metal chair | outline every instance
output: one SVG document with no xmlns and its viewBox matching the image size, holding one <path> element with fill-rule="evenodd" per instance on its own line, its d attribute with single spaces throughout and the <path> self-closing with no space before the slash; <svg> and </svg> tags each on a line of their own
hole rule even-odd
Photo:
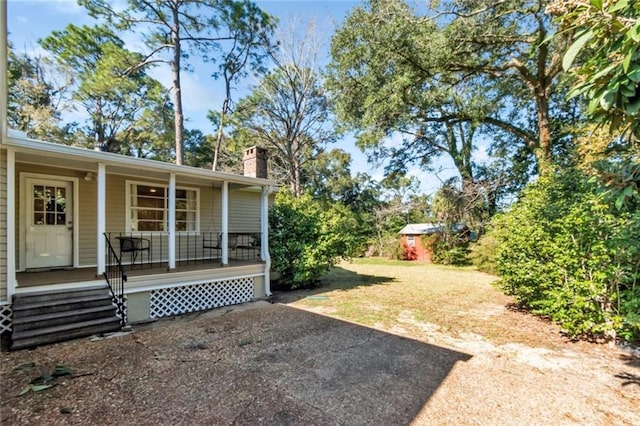
<svg viewBox="0 0 640 426">
<path fill-rule="evenodd" d="M 222 233 L 218 233 L 216 238 L 211 237 L 203 236 L 203 249 L 208 249 L 211 256 L 211 250 L 222 251 Z M 238 238 L 237 234 L 229 234 L 228 239 L 228 248 L 231 250 L 235 250 L 238 244 Z"/>
<path fill-rule="evenodd" d="M 135 264 L 137 257 L 139 252 L 147 251 L 148 261 L 150 258 L 150 240 L 146 238 L 139 237 L 133 236 L 120 236 L 115 238 L 119 240 L 120 246 L 120 258 L 122 261 L 122 253 L 131 253 L 131 257 L 132 259 L 131 263 Z"/>
</svg>

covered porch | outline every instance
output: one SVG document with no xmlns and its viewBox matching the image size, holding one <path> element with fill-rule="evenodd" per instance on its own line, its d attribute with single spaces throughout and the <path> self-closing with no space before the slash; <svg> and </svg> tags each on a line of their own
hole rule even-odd
<svg viewBox="0 0 640 426">
<path fill-rule="evenodd" d="M 82 267 L 78 268 L 22 272 L 17 272 L 17 280 L 19 285 L 16 290 L 17 293 L 59 289 L 68 289 L 94 285 L 105 281 L 104 276 L 97 276 L 95 267 Z M 207 261 L 179 262 L 174 271 L 168 272 L 166 263 L 154 263 L 142 266 L 124 267 L 127 278 L 126 290 L 134 290 L 136 286 L 131 283 L 146 281 L 153 282 L 158 275 L 169 275 L 177 278 L 195 273 L 204 273 L 215 274 L 224 268 L 220 263 Z M 226 272 L 231 268 L 263 265 L 261 261 L 242 260 L 231 258 Z"/>
<path fill-rule="evenodd" d="M 271 182 L 266 179 L 217 172 L 20 138 L 9 137 L 6 158 L 8 216 L 13 220 L 8 223 L 8 294 L 27 292 L 49 285 L 57 287 L 102 280 L 111 250 L 129 277 L 168 275 L 177 279 L 181 274 L 191 271 L 211 271 L 214 277 L 221 268 L 231 269 L 248 265 L 259 266 L 268 287 L 269 261 L 267 240 L 269 196 L 272 190 Z M 269 296 L 269 289 L 265 286 L 264 295 Z"/>
</svg>

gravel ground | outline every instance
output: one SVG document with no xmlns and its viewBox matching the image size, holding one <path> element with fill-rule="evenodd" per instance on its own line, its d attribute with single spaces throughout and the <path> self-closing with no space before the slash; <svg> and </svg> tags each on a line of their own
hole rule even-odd
<svg viewBox="0 0 640 426">
<path fill-rule="evenodd" d="M 611 346 L 568 341 L 551 325 L 525 313 L 507 309 L 501 304 L 479 306 L 471 313 L 492 322 L 503 321 L 529 332 L 529 340 L 495 344 L 478 334 L 456 334 L 441 331 L 437 324 L 420 322 L 410 311 L 402 312 L 392 325 L 365 327 L 321 314 L 321 307 L 308 307 L 300 297 L 271 305 L 263 302 L 217 310 L 134 328 L 134 332 L 97 341 L 83 339 L 36 349 L 2 354 L 0 424 L 284 424 L 597 424 L 640 425 L 640 356 Z M 53 372 L 56 366 L 69 366 L 72 374 L 50 379 L 54 387 L 18 396 L 34 378 Z"/>
</svg>

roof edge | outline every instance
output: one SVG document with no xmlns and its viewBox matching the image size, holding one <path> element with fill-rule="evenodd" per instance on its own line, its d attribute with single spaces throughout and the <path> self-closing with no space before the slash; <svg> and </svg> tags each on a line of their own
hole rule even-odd
<svg viewBox="0 0 640 426">
<path fill-rule="evenodd" d="M 275 186 L 275 182 L 269 179 L 256 178 L 229 173 L 214 171 L 195 167 L 163 162 L 155 160 L 127 156 L 120 154 L 92 150 L 84 148 L 27 138 L 16 137 L 14 132 L 7 136 L 2 146 L 25 150 L 42 151 L 57 154 L 63 156 L 69 156 L 81 159 L 104 163 L 108 165 L 116 165 L 137 168 L 142 168 L 164 172 L 172 172 L 176 174 L 203 177 L 218 180 L 251 185 L 268 186 Z"/>
</svg>

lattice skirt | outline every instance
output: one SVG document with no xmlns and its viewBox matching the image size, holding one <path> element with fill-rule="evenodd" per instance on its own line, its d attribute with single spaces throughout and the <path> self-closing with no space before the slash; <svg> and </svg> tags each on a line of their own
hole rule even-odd
<svg viewBox="0 0 640 426">
<path fill-rule="evenodd" d="M 205 310 L 225 306 L 249 302 L 253 300 L 254 282 L 253 276 L 243 278 L 201 283 L 197 284 L 153 290 L 150 297 L 150 318 L 157 318 Z"/>
</svg>

